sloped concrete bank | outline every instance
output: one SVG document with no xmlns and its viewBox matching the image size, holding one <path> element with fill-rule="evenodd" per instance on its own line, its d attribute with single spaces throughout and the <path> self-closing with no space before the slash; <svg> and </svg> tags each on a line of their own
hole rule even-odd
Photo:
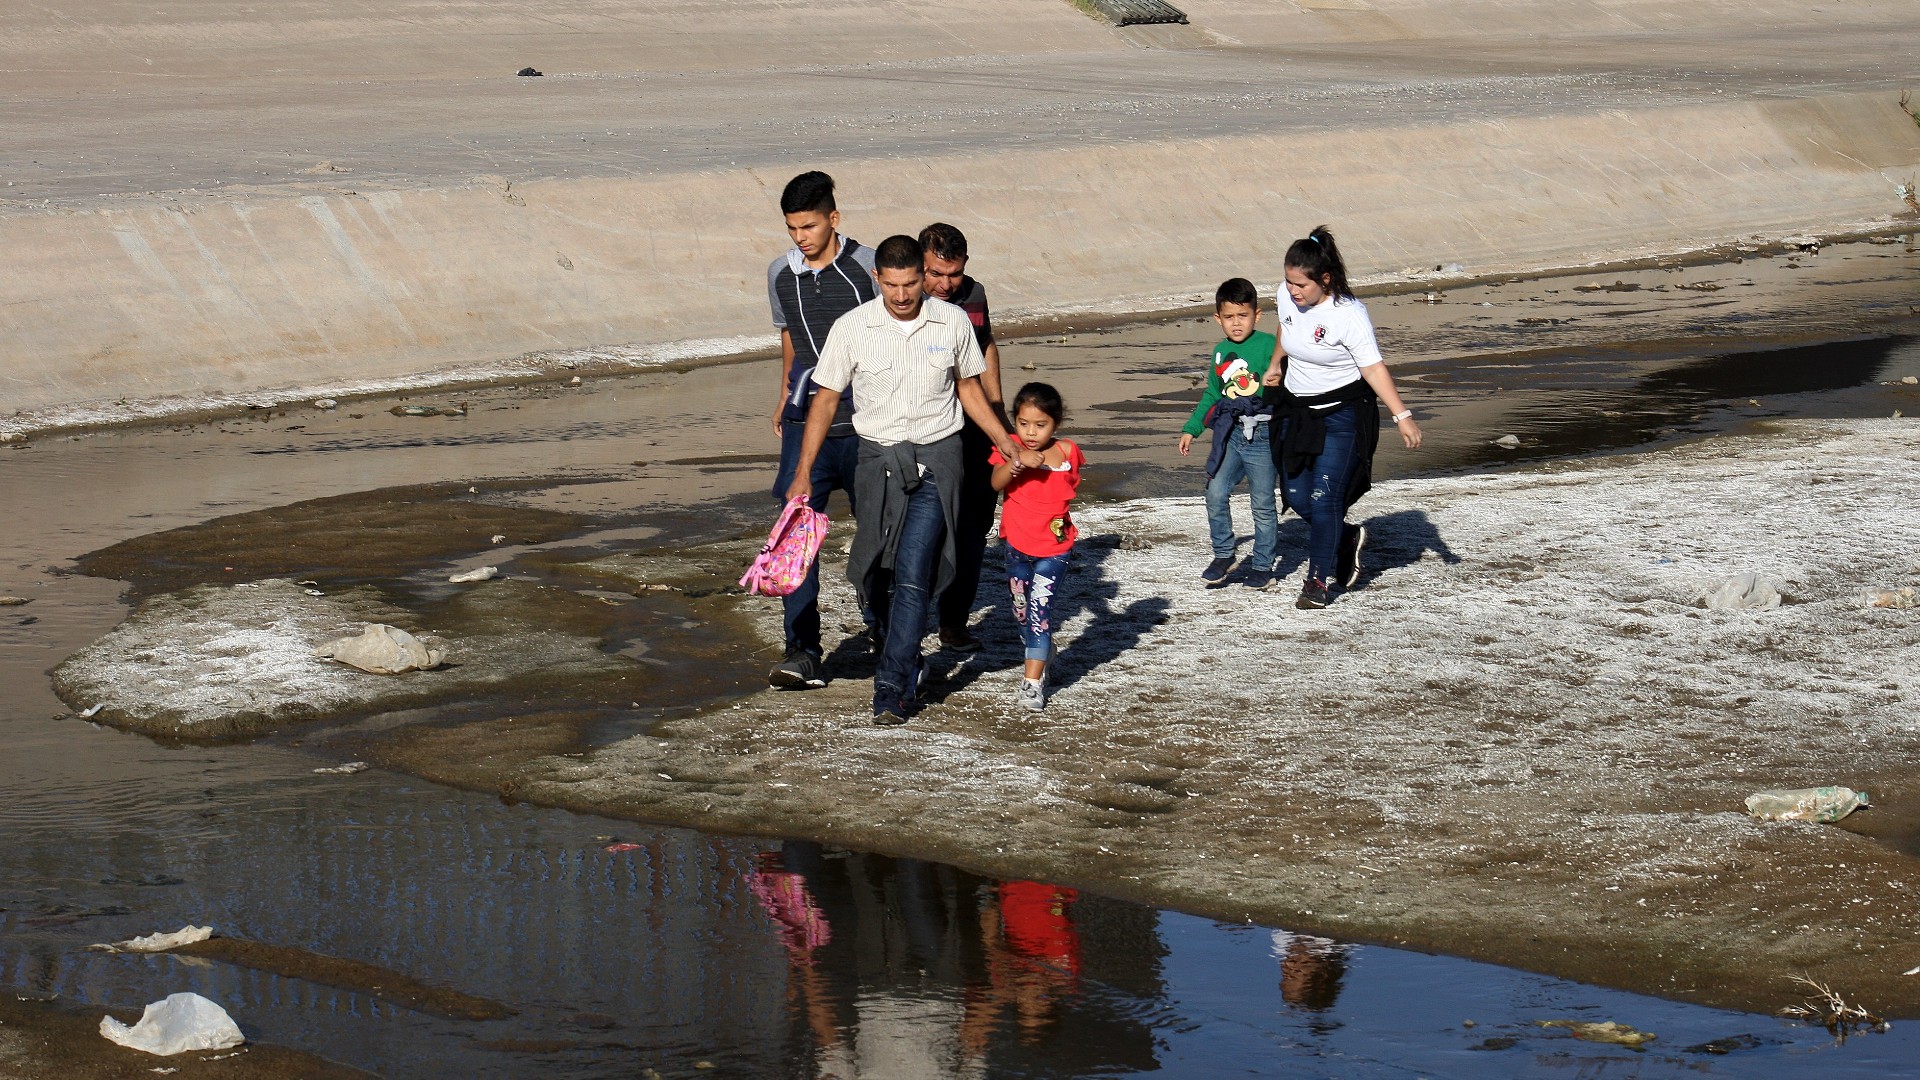
<svg viewBox="0 0 1920 1080">
<path fill-rule="evenodd" d="M 0 212 L 0 241 L 13 267 L 0 281 L 1 389 L 10 412 L 0 431 L 126 420 L 140 401 L 182 411 L 254 393 L 324 393 L 532 373 L 553 361 L 526 353 L 581 350 L 605 363 L 643 365 L 768 346 L 762 269 L 778 242 L 777 190 L 795 168 L 743 167 L 682 174 L 513 181 L 498 177 L 354 192 L 269 189 L 216 196 L 152 195 Z M 1232 273 L 1273 281 L 1285 241 L 1321 221 L 1334 223 L 1359 274 L 1375 282 L 1431 276 L 1442 265 L 1473 276 L 1518 273 L 1693 250 L 1743 238 L 1884 228 L 1914 214 L 1913 179 L 1920 174 L 1920 129 L 1891 91 L 1372 126 L 920 156 L 797 162 L 835 171 L 854 234 L 870 241 L 941 218 L 964 222 L 976 249 L 990 254 L 1001 317 L 1083 310 L 1148 310 L 1191 301 Z"/>
</svg>

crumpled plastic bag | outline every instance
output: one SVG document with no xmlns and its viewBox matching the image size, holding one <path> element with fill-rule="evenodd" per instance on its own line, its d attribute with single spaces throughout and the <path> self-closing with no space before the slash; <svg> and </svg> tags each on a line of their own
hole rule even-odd
<svg viewBox="0 0 1920 1080">
<path fill-rule="evenodd" d="M 1783 598 L 1775 585 L 1752 572 L 1746 572 L 1734 576 L 1715 588 L 1702 594 L 1701 601 L 1705 607 L 1712 610 L 1769 609 L 1780 607 Z"/>
<path fill-rule="evenodd" d="M 213 927 L 197 927 L 189 925 L 171 933 L 157 932 L 110 944 L 95 944 L 87 947 L 92 950 L 110 952 L 163 952 L 185 945 L 207 940 L 214 935 Z"/>
<path fill-rule="evenodd" d="M 170 995 L 162 1001 L 147 1005 L 141 1019 L 130 1027 L 110 1017 L 102 1017 L 100 1035 L 118 1044 L 161 1056 L 168 1056 L 188 1051 L 225 1049 L 243 1044 L 246 1038 L 221 1005 L 197 994 L 183 992 Z"/>
<path fill-rule="evenodd" d="M 438 667 L 444 660 L 447 650 L 437 642 L 426 642 L 403 630 L 386 624 L 368 623 L 359 636 L 339 638 L 322 647 L 316 654 L 371 673 L 394 674 L 412 670 L 426 670 Z"/>
</svg>

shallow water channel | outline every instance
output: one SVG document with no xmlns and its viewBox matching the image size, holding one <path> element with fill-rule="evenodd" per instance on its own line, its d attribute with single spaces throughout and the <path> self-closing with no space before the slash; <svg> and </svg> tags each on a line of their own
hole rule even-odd
<svg viewBox="0 0 1920 1080">
<path fill-rule="evenodd" d="M 73 559 L 120 542 L 246 513 L 269 539 L 280 507 L 422 483 L 513 484 L 515 505 L 576 516 L 578 528 L 507 550 L 508 572 L 540 581 L 543 555 L 584 547 L 622 550 L 744 535 L 764 526 L 774 445 L 756 411 L 774 378 L 763 360 L 591 381 L 579 390 L 533 385 L 414 396 L 412 402 L 467 401 L 459 419 L 392 416 L 390 400 L 349 401 L 332 413 L 295 405 L 210 422 L 43 437 L 0 456 L 10 536 L 0 587 L 33 603 L 0 610 L 0 829 L 0 982 L 17 993 L 125 1009 L 189 988 L 222 1002 L 254 1040 L 292 1046 L 385 1076 L 1093 1076 L 1888 1076 L 1920 1062 L 1920 1041 L 1907 1025 L 1837 1043 L 1825 1030 L 1458 960 L 1205 920 L 1046 883 L 989 881 L 953 867 L 766 839 L 719 836 L 520 805 L 383 770 L 316 775 L 368 731 L 439 719 L 435 709 L 308 726 L 244 745 L 171 746 L 81 721 L 51 694 L 44 672 L 123 615 L 123 583 L 71 573 Z M 1914 244 L 1906 240 L 1732 263 L 1459 288 L 1434 305 L 1408 295 L 1371 302 L 1395 368 L 1431 435 L 1419 455 L 1383 447 L 1381 476 L 1494 467 L 1711 435 L 1773 416 L 1884 415 L 1920 366 Z M 1198 493 L 1198 461 L 1171 452 L 1213 324 L 1190 317 L 1009 342 L 1007 383 L 1043 376 L 1063 387 L 1104 498 Z M 659 607 L 635 608 L 606 646 L 670 671 L 581 737 L 594 741 L 755 688 L 770 659 Z M 193 922 L 296 958 L 264 968 L 199 957 L 109 955 L 82 947 Z M 411 542 L 425 556 L 367 580 L 415 584 L 502 553 L 442 552 L 427 528 Z M 1659 1035 L 1643 1050 L 1579 1041 L 1549 1020 L 1614 1021 Z M 448 703 L 445 713 L 509 715 L 527 701 Z M 400 977 L 457 994 L 407 997 Z M 325 527 L 289 511 L 284 528 Z M 325 956 L 371 965 L 342 973 Z"/>
</svg>

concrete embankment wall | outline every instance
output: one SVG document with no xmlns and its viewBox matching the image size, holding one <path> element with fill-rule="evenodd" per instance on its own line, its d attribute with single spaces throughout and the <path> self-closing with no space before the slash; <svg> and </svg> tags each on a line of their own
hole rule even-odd
<svg viewBox="0 0 1920 1080">
<path fill-rule="evenodd" d="M 1171 297 L 1198 297 L 1227 275 L 1274 281 L 1284 245 L 1316 223 L 1332 223 L 1358 273 L 1377 277 L 1459 262 L 1469 274 L 1516 272 L 1679 250 L 1762 233 L 1883 225 L 1913 209 L 1896 191 L 1920 172 L 1920 130 L 1891 95 L 1847 95 L 1400 128 L 1044 150 L 974 158 L 829 162 L 841 182 L 848 233 L 869 242 L 940 218 L 965 223 L 1002 313 L 1144 308 Z M 78 417 L 72 405 L 269 388 L 365 384 L 542 350 L 624 343 L 658 344 L 769 333 L 762 271 L 782 245 L 776 201 L 786 175 L 744 169 L 664 178 L 489 182 L 356 194 L 157 199 L 135 205 L 0 214 L 0 245 L 11 265 L 0 281 L 4 397 L 14 428 Z"/>
</svg>

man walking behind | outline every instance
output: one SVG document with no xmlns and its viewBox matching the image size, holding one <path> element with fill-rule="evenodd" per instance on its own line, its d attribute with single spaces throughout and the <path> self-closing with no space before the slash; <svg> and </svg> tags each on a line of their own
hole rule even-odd
<svg viewBox="0 0 1920 1080">
<path fill-rule="evenodd" d="M 993 524 L 997 497 L 991 486 L 990 441 L 981 427 L 968 417 L 961 432 L 963 467 L 955 532 L 956 558 L 954 579 L 940 595 L 938 617 L 939 637 L 942 647 L 962 653 L 978 652 L 982 643 L 967 628 L 976 596 L 987 538 Z M 994 340 L 985 287 L 965 273 L 969 258 L 966 238 L 958 228 L 946 223 L 931 223 L 918 236 L 924 251 L 926 295 L 958 306 L 967 314 L 986 365 L 979 381 L 990 406 L 997 417 L 1004 417 L 999 348 Z"/>
<path fill-rule="evenodd" d="M 838 234 L 839 218 L 831 176 L 815 171 L 794 176 L 782 193 L 781 208 L 793 247 L 768 266 L 768 290 L 774 325 L 780 330 L 782 357 L 781 397 L 773 415 L 781 446 L 779 470 L 772 491 L 776 499 L 787 499 L 790 489 L 808 495 L 812 507 L 823 512 L 834 488 L 845 490 L 852 499 L 858 442 L 851 420 L 852 402 L 843 403 L 833 416 L 820 450 L 804 469 L 798 468 L 801 437 L 816 388 L 812 373 L 832 327 L 843 314 L 876 297 L 872 250 Z M 771 686 L 790 689 L 808 689 L 825 685 L 817 562 L 800 588 L 783 599 L 785 654 L 768 676 Z"/>
<path fill-rule="evenodd" d="M 806 480 L 828 437 L 845 392 L 851 390 L 859 446 L 854 487 L 861 510 L 846 573 L 875 619 L 875 638 L 881 643 L 872 707 L 876 724 L 904 724 L 917 692 L 922 669 L 921 644 L 931 600 L 951 581 L 955 565 L 953 524 L 957 519 L 962 466 L 959 432 L 970 416 L 1005 457 L 1039 468 L 1040 455 L 1013 442 L 978 381 L 986 367 L 969 319 L 961 308 L 924 295 L 924 252 L 916 238 L 898 234 L 881 243 L 874 253 L 881 296 L 844 315 L 829 334 L 812 377 L 818 388 L 808 412 L 789 497 L 809 492 Z"/>
</svg>

